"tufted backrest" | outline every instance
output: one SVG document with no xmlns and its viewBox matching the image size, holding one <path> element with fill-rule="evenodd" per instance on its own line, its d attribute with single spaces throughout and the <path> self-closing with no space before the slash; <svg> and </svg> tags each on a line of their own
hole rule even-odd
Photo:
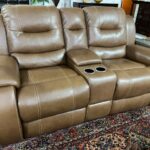
<svg viewBox="0 0 150 150">
<path fill-rule="evenodd" d="M 4 26 L 3 21 L 2 15 L 0 13 L 0 54 L 4 55 L 7 54 L 8 54 L 7 42 L 6 38 L 6 34 Z"/>
<path fill-rule="evenodd" d="M 61 9 L 62 22 L 63 22 L 64 33 L 66 44 L 66 49 L 69 50 L 83 49 L 87 49 L 88 47 L 87 37 L 86 28 L 84 13 L 82 9 L 78 8 L 65 8 Z"/>
<path fill-rule="evenodd" d="M 125 56 L 126 52 L 126 44 L 127 40 L 126 33 L 126 17 L 124 12 L 122 9 L 109 7 L 86 7 L 88 8 L 84 8 L 86 18 L 88 34 L 89 42 L 89 49 L 93 51 L 103 59 L 107 59 L 120 58 Z"/>
<path fill-rule="evenodd" d="M 21 69 L 22 68 L 34 68 L 38 67 L 58 65 L 63 63 L 64 61 L 64 53 L 65 55 L 64 42 L 60 14 L 58 9 L 54 7 L 34 6 L 13 6 L 7 5 L 2 8 L 2 13 L 7 33 L 9 51 L 13 57 L 14 56 L 18 61 Z"/>
</svg>

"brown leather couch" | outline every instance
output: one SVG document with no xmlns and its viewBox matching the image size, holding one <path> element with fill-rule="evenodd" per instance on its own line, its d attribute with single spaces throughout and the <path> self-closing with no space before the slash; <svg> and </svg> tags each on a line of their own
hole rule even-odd
<svg viewBox="0 0 150 150">
<path fill-rule="evenodd" d="M 67 8 L 59 10 L 56 7 L 14 6 L 9 5 L 2 8 L 2 15 L 0 15 L 0 101 L 0 144 L 7 144 L 16 142 L 28 137 L 36 136 L 45 133 L 54 131 L 84 122 L 90 120 L 105 116 L 109 114 L 135 109 L 150 104 L 150 49 L 134 44 L 135 40 L 135 28 L 132 18 L 126 16 L 122 9 L 117 8 L 91 7 L 82 9 L 76 8 Z"/>
</svg>

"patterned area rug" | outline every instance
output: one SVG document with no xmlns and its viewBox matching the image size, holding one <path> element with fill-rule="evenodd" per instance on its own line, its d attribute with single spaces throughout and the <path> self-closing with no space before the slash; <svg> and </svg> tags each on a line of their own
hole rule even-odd
<svg viewBox="0 0 150 150">
<path fill-rule="evenodd" d="M 107 117 L 88 122 L 72 127 L 67 129 L 63 129 L 53 133 L 49 134 L 45 134 L 41 136 L 29 139 L 17 144 L 6 146 L 8 147 L 2 148 L 5 150 L 150 150 L 150 106 L 148 106 L 138 110 L 121 113 L 114 115 L 107 116 Z"/>
</svg>

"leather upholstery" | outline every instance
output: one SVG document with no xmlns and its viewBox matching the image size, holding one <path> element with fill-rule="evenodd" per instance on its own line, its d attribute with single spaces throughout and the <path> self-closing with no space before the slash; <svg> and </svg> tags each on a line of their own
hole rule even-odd
<svg viewBox="0 0 150 150">
<path fill-rule="evenodd" d="M 9 50 L 11 54 L 16 53 L 12 55 L 17 59 L 20 64 L 21 69 L 22 68 L 35 67 L 58 65 L 62 62 L 63 58 L 65 52 L 62 49 L 64 48 L 64 42 L 61 23 L 61 20 L 59 12 L 55 7 L 45 7 L 43 6 L 39 7 L 29 6 L 31 7 L 25 6 L 13 6 L 7 5 L 2 8 L 2 12 L 4 21 L 6 28 L 8 38 L 8 42 Z M 43 54 L 45 58 L 44 61 L 38 61 L 39 58 L 43 58 Z M 53 52 L 53 51 L 57 51 L 55 50 L 60 50 L 62 51 L 57 52 Z M 51 57 L 50 53 L 52 51 L 52 55 Z M 49 52 L 48 56 L 47 52 Z M 52 57 L 55 56 L 54 58 Z"/>
<path fill-rule="evenodd" d="M 31 7 L 25 6 L 13 6 L 7 5 L 3 7 L 2 12 L 7 32 L 9 40 L 8 42 L 9 46 L 9 51 L 11 52 L 26 53 L 35 53 L 53 51 L 58 49 L 62 49 L 64 45 L 62 34 L 62 30 L 60 17 L 59 12 L 55 7 L 47 7 L 41 6 L 43 7 L 39 7 L 29 6 Z M 28 18 L 30 15 L 30 19 Z"/>
<path fill-rule="evenodd" d="M 148 68 L 140 68 L 136 69 L 132 69 L 123 71 L 124 70 L 119 71 L 115 71 L 117 75 L 118 79 L 116 89 L 114 96 L 114 98 L 115 100 L 124 98 L 128 98 L 136 96 L 139 96 L 148 93 L 150 93 L 150 69 Z"/>
<path fill-rule="evenodd" d="M 61 14 L 63 23 L 64 33 L 66 45 L 66 49 L 69 50 L 86 49 L 88 48 L 88 43 L 87 38 L 86 27 L 84 15 L 83 10 L 79 8 L 65 8 L 61 9 Z"/>
<path fill-rule="evenodd" d="M 97 64 L 102 62 L 102 61 L 96 54 L 91 51 L 87 50 L 72 50 L 68 52 L 67 51 L 68 60 L 72 62 L 74 64 L 78 66 L 80 66 L 92 64 Z"/>
<path fill-rule="evenodd" d="M 120 99 L 113 101 L 113 106 L 112 104 L 111 112 L 109 113 L 113 114 L 111 113 L 116 113 L 132 110 L 137 109 L 145 106 L 150 105 L 150 93 L 146 93 L 148 94 L 141 95 L 136 97 L 132 97 L 128 98 Z"/>
<path fill-rule="evenodd" d="M 10 85 L 18 87 L 20 86 L 20 75 L 18 67 L 18 65 L 15 59 L 9 56 L 2 56 L 1 54 L 0 59 L 0 86 L 12 86 Z"/>
<path fill-rule="evenodd" d="M 132 60 L 142 63 L 148 66 L 150 66 L 150 48 L 149 48 L 142 46 L 135 44 L 137 45 L 133 45 L 127 46 L 127 57 L 131 59 Z"/>
<path fill-rule="evenodd" d="M 19 66 L 21 69 L 30 68 L 36 68 L 41 67 L 45 66 L 43 67 L 55 66 L 59 64 L 60 65 L 65 64 L 65 49 L 62 49 L 60 50 L 49 52 L 34 54 L 30 54 L 18 53 L 13 53 L 12 56 L 14 56 L 17 60 L 19 64 Z"/>
<path fill-rule="evenodd" d="M 150 104 L 150 58 L 149 49 L 134 44 L 135 38 L 135 26 L 131 17 L 125 15 L 124 11 L 120 8 L 100 7 L 91 7 L 82 9 L 78 8 L 66 8 L 59 10 L 55 7 L 35 6 L 12 6 L 8 5 L 3 7 L 2 12 L 2 16 L 0 15 L 0 48 L 0 116 L 0 144 L 7 144 L 17 142 L 25 138 L 39 135 L 47 132 L 51 132 L 90 120 L 105 116 L 109 114 L 130 110 L 145 106 Z"/>
<path fill-rule="evenodd" d="M 115 89 L 117 77 L 116 77 L 115 73 L 110 70 L 98 71 L 97 68 L 100 67 L 103 69 L 105 69 L 105 67 L 103 65 L 99 64 L 94 64 L 82 66 L 76 66 L 75 64 L 71 64 L 72 68 L 73 68 L 81 75 L 85 78 L 89 85 L 90 89 L 90 100 L 88 104 L 86 116 L 86 120 L 90 120 L 98 118 L 104 116 L 108 115 L 111 109 L 112 102 L 113 96 Z M 91 69 L 94 71 L 91 73 L 86 72 L 86 69 Z"/>
<path fill-rule="evenodd" d="M 3 21 L 2 16 L 0 13 L 0 54 L 8 54 L 8 51 L 6 38 L 6 34 Z"/>
<path fill-rule="evenodd" d="M 86 118 L 87 121 L 95 119 L 106 116 L 107 115 L 110 113 L 112 105 L 112 101 L 110 99 L 109 101 L 105 101 L 100 103 L 96 103 L 91 105 L 88 105 L 87 109 Z"/>
<path fill-rule="evenodd" d="M 97 71 L 96 68 L 99 67 L 104 67 L 104 66 L 96 64 L 96 65 L 78 66 L 74 66 L 75 70 L 84 77 L 87 81 L 90 87 L 90 104 L 98 103 L 103 101 L 110 100 L 113 98 L 114 91 L 115 89 L 116 81 L 116 77 L 115 72 L 114 74 L 111 70 L 101 71 Z M 91 69 L 95 72 L 91 73 L 87 73 L 86 70 L 86 69 Z"/>
<path fill-rule="evenodd" d="M 66 66 L 58 66 L 54 67 L 47 67 L 35 69 L 24 69 L 20 71 L 21 81 L 21 86 L 25 86 L 35 84 L 44 83 L 52 81 L 59 80 L 69 77 L 73 77 L 77 76 L 77 73 L 71 69 Z"/>
<path fill-rule="evenodd" d="M 103 60 L 103 64 L 108 68 L 112 70 L 125 70 L 137 68 L 145 68 L 145 65 L 137 62 L 135 62 L 131 60 L 125 58 L 121 58 L 119 59 L 115 59 Z"/>
<path fill-rule="evenodd" d="M 0 87 L 0 101 L 1 99 L 0 106 L 0 144 L 6 145 L 4 144 L 6 144 L 15 142 L 23 139 L 22 126 L 19 117 L 17 105 L 16 94 L 15 88 L 12 86 L 8 86 L 10 87 Z"/>
<path fill-rule="evenodd" d="M 91 50 L 94 51 L 98 47 L 102 47 L 102 49 L 100 49 L 105 57 L 105 59 L 108 58 L 110 58 L 110 55 L 109 55 L 107 54 L 109 50 L 108 48 L 112 48 L 113 46 L 113 51 L 109 52 L 112 54 L 112 58 L 120 58 L 124 56 L 125 56 L 125 46 L 123 50 L 123 48 L 118 48 L 118 47 L 127 45 L 126 44 L 126 19 L 124 11 L 121 9 L 112 8 L 102 7 L 88 7 L 84 9 L 86 17 L 89 40 L 89 45 Z M 117 49 L 122 49 L 122 51 L 120 54 L 120 50 Z M 107 55 L 109 56 L 107 57 L 106 57 Z"/>
<path fill-rule="evenodd" d="M 83 122 L 85 118 L 85 112 L 86 112 L 85 108 L 81 108 L 83 109 L 79 109 L 72 111 L 68 111 L 70 112 L 63 113 L 49 117 L 38 120 L 31 122 L 22 124 L 25 132 L 25 137 L 31 137 L 43 134 L 44 133 L 56 131 L 56 130 L 69 127 L 73 125 L 75 125 Z"/>
<path fill-rule="evenodd" d="M 25 86 L 20 89 L 18 93 L 18 103 L 20 114 L 21 119 L 25 122 L 33 121 L 47 117 L 63 113 L 69 111 L 79 109 L 87 106 L 89 98 L 89 88 L 87 84 L 83 79 L 83 78 L 79 76 L 69 77 L 65 76 L 67 77 L 60 79 L 55 79 L 51 81 L 42 82 L 37 84 L 37 83 L 30 85 Z"/>
<path fill-rule="evenodd" d="M 126 47 L 124 44 L 123 46 L 109 47 L 96 47 L 90 46 L 90 50 L 92 51 L 97 55 L 104 60 L 115 59 L 116 59 L 120 58 L 120 56 L 125 56 L 126 54 L 126 50 L 125 52 Z"/>
<path fill-rule="evenodd" d="M 126 19 L 127 18 L 126 26 L 127 30 L 127 45 L 134 45 L 135 41 L 135 33 L 136 33 L 135 29 L 135 25 L 133 19 L 133 17 L 132 17 L 128 15 L 127 15 Z"/>
</svg>

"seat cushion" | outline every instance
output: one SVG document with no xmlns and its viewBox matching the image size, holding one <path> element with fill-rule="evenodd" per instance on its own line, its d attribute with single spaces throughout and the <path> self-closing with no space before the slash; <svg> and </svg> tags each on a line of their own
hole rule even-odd
<svg viewBox="0 0 150 150">
<path fill-rule="evenodd" d="M 115 100 L 127 98 L 129 98 L 142 95 L 148 93 L 150 93 L 150 68 L 146 67 L 144 68 L 140 68 L 125 70 L 117 70 L 115 71 L 117 76 L 117 83 L 115 92 L 114 97 Z"/>
<path fill-rule="evenodd" d="M 34 69 L 22 70 L 21 73 L 21 85 L 24 86 L 35 84 L 38 84 L 39 83 L 51 81 L 61 79 L 68 77 L 72 77 L 77 76 L 77 73 L 71 69 L 66 66 L 57 66 L 53 67 L 49 67 Z"/>
<path fill-rule="evenodd" d="M 103 64 L 108 68 L 112 70 L 125 70 L 137 68 L 144 68 L 145 66 L 143 64 L 132 61 L 128 59 L 122 58 L 118 59 L 113 59 L 107 60 L 103 60 Z"/>
<path fill-rule="evenodd" d="M 18 102 L 20 114 L 21 119 L 25 122 L 35 121 L 36 120 L 55 115 L 82 108 L 87 106 L 89 101 L 89 87 L 85 80 L 80 76 L 77 74 L 72 70 L 64 66 L 60 66 L 62 67 L 53 67 L 30 70 L 23 70 L 21 76 L 22 74 L 22 87 L 18 92 Z"/>
</svg>

